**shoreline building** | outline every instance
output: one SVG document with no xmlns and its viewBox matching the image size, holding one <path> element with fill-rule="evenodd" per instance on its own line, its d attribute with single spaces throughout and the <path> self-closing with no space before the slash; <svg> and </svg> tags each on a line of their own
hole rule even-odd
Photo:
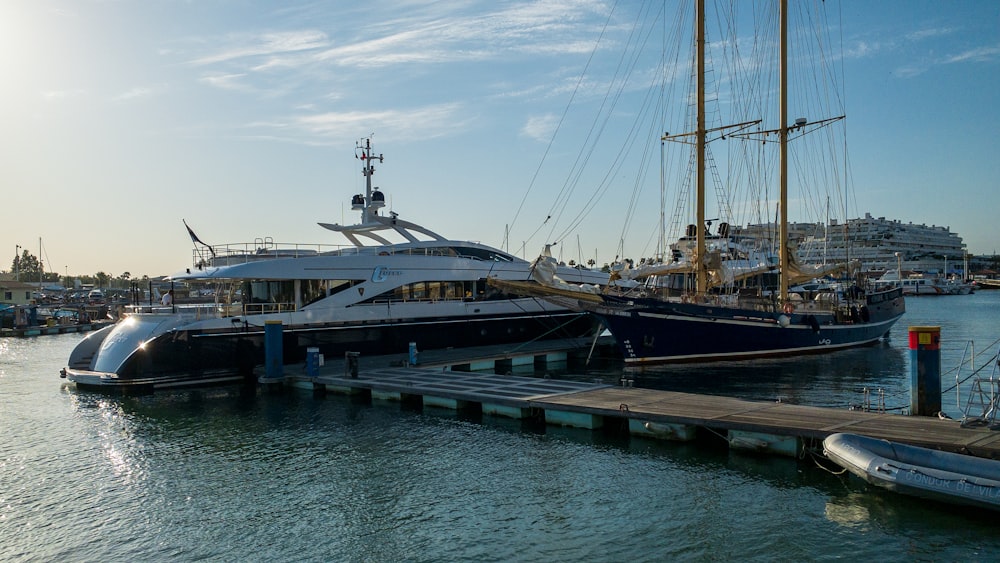
<svg viewBox="0 0 1000 563">
<path fill-rule="evenodd" d="M 900 268 L 904 271 L 957 274 L 965 276 L 967 253 L 966 245 L 957 233 L 944 226 L 908 223 L 883 217 L 876 218 L 867 212 L 863 218 L 849 219 L 845 224 L 832 218 L 827 226 L 820 223 L 798 223 L 789 226 L 790 239 L 797 248 L 797 254 L 800 261 L 807 264 L 819 264 L 852 261 L 859 261 L 864 272 L 882 272 Z M 776 240 L 776 227 L 771 224 L 757 224 L 738 229 L 737 236 L 762 240 Z"/>
</svg>

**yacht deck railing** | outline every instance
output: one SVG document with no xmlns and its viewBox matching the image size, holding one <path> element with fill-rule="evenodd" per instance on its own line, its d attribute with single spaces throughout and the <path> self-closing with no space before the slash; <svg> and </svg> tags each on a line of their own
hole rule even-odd
<svg viewBox="0 0 1000 563">
<path fill-rule="evenodd" d="M 195 268 L 218 267 L 279 258 L 293 258 L 329 255 L 346 255 L 401 254 L 427 256 L 451 256 L 482 260 L 483 256 L 467 255 L 444 245 L 410 248 L 391 248 L 387 246 L 367 246 L 316 244 L 278 243 L 258 240 L 252 243 L 231 243 L 207 247 L 200 247 L 192 250 L 192 262 Z"/>
<path fill-rule="evenodd" d="M 127 305 L 124 310 L 129 314 L 160 315 L 170 315 L 179 314 L 192 317 L 196 319 L 221 318 L 239 316 L 253 316 L 266 314 L 285 313 L 296 311 L 295 303 L 289 302 L 269 303 L 250 303 L 246 304 L 236 303 L 201 303 L 166 305 Z"/>
</svg>

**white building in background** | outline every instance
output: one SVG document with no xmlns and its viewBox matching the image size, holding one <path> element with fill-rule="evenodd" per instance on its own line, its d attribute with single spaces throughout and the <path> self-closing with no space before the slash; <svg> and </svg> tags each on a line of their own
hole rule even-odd
<svg viewBox="0 0 1000 563">
<path fill-rule="evenodd" d="M 798 223 L 790 226 L 790 239 L 798 243 L 797 254 L 801 262 L 814 264 L 859 260 L 864 271 L 877 271 L 894 270 L 901 266 L 904 271 L 964 273 L 967 248 L 961 237 L 944 226 L 907 223 L 882 217 L 875 218 L 866 212 L 865 217 L 848 220 L 846 224 L 832 219 L 828 226 L 821 223 Z M 758 224 L 739 229 L 738 236 L 776 240 L 774 225 Z"/>
<path fill-rule="evenodd" d="M 12 280 L 6 280 L 0 279 L 0 304 L 9 305 L 26 305 L 32 302 L 34 298 L 32 294 L 37 292 L 37 287 L 29 283 Z"/>
</svg>

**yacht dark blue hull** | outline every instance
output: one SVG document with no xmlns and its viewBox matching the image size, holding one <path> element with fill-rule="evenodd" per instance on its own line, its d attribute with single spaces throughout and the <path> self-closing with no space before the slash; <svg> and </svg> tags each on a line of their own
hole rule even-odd
<svg viewBox="0 0 1000 563">
<path fill-rule="evenodd" d="M 307 348 L 316 348 L 328 358 L 343 358 L 346 351 L 367 355 L 406 354 L 412 341 L 422 350 L 466 347 L 523 342 L 551 338 L 573 338 L 594 335 L 598 327 L 596 320 L 588 315 L 574 312 L 556 312 L 546 315 L 531 314 L 491 317 L 418 319 L 375 323 L 335 323 L 284 327 L 282 331 L 282 356 L 284 364 L 296 364 L 305 362 Z M 67 367 L 62 374 L 81 388 L 98 389 L 140 389 L 147 390 L 238 382 L 242 380 L 254 382 L 253 370 L 265 363 L 265 337 L 263 328 L 235 326 L 228 330 L 174 330 L 156 337 L 134 351 L 113 374 Z"/>
</svg>

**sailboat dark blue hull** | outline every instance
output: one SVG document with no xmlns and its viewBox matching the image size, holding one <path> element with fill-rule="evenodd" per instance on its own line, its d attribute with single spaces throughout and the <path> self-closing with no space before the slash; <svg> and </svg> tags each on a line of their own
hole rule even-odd
<svg viewBox="0 0 1000 563">
<path fill-rule="evenodd" d="M 630 364 L 644 364 L 728 360 L 821 353 L 870 344 L 885 336 L 906 310 L 900 289 L 871 295 L 852 306 L 841 307 L 835 310 L 814 311 L 803 305 L 790 312 L 760 310 L 713 304 L 670 302 L 654 299 L 631 299 L 606 297 L 603 304 L 592 309 L 603 321 L 614 336 L 626 362 Z"/>
</svg>

